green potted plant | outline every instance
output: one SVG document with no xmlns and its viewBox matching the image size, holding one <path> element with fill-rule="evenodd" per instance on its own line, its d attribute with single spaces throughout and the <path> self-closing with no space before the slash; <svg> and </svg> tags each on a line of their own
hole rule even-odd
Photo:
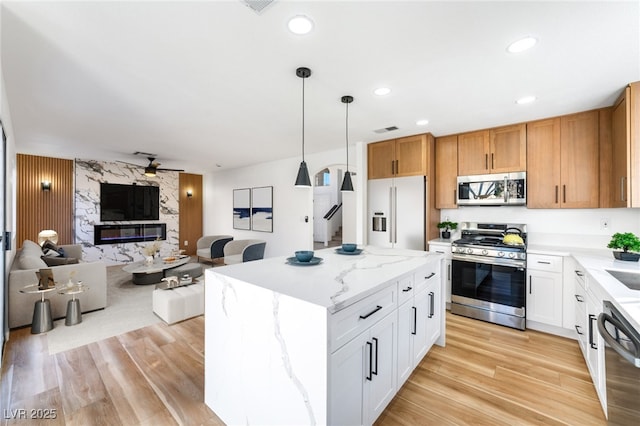
<svg viewBox="0 0 640 426">
<path fill-rule="evenodd" d="M 617 233 L 613 234 L 612 238 L 607 247 L 615 249 L 620 249 L 623 251 L 613 251 L 614 257 L 619 260 L 632 261 L 638 261 L 640 258 L 640 239 L 633 233 L 628 232 L 626 233 Z"/>
<path fill-rule="evenodd" d="M 448 221 L 438 222 L 437 226 L 441 231 L 441 238 L 445 239 L 449 239 L 451 236 L 451 230 L 456 230 L 459 223 L 455 222 Z"/>
</svg>

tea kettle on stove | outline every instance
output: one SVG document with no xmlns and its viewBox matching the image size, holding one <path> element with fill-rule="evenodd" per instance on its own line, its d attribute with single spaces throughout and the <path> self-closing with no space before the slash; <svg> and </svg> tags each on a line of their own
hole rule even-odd
<svg viewBox="0 0 640 426">
<path fill-rule="evenodd" d="M 524 245 L 524 241 L 522 237 L 522 231 L 517 228 L 511 227 L 504 230 L 503 236 L 503 243 L 507 245 L 521 246 Z"/>
</svg>

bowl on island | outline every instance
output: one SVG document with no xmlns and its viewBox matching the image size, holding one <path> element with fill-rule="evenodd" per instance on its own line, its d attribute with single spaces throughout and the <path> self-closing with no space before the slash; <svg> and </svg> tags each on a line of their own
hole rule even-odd
<svg viewBox="0 0 640 426">
<path fill-rule="evenodd" d="M 353 252 L 356 250 L 357 246 L 357 244 L 351 243 L 343 243 L 342 246 L 342 250 L 345 252 Z"/>
<path fill-rule="evenodd" d="M 298 262 L 310 262 L 314 255 L 314 251 L 295 251 L 295 256 Z"/>
</svg>

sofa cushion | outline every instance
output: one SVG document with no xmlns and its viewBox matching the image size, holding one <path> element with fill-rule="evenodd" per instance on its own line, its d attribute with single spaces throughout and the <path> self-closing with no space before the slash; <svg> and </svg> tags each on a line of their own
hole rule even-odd
<svg viewBox="0 0 640 426">
<path fill-rule="evenodd" d="M 24 240 L 23 244 L 22 245 L 21 253 L 24 254 L 34 256 L 34 255 L 40 257 L 42 254 L 42 248 L 36 243 L 30 240 Z"/>
<path fill-rule="evenodd" d="M 47 266 L 56 266 L 70 264 L 75 264 L 79 263 L 78 259 L 76 258 L 62 257 L 57 257 L 41 256 L 41 259 L 45 262 Z"/>
<path fill-rule="evenodd" d="M 18 265 L 19 269 L 25 270 L 32 269 L 37 269 L 46 268 L 47 266 L 44 260 L 41 259 L 40 254 L 36 255 L 32 255 L 22 252 L 18 259 Z"/>
</svg>

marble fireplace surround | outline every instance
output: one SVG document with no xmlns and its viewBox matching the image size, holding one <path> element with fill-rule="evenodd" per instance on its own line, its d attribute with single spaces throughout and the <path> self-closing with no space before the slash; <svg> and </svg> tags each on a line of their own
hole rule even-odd
<svg viewBox="0 0 640 426">
<path fill-rule="evenodd" d="M 94 245 L 94 225 L 132 224 L 143 223 L 147 224 L 158 223 L 166 223 L 166 240 L 161 241 L 160 255 L 169 255 L 174 250 L 178 248 L 179 212 L 179 172 L 164 171 L 153 177 L 146 177 L 143 172 L 143 168 L 123 163 L 75 159 L 75 241 L 83 246 L 83 258 L 87 261 L 94 261 L 101 260 L 108 264 L 118 264 L 127 263 L 145 259 L 142 249 L 153 242 L 140 242 Z M 160 212 L 158 221 L 118 221 L 100 222 L 100 186 L 102 182 L 125 184 L 153 185 L 160 187 Z"/>
</svg>

